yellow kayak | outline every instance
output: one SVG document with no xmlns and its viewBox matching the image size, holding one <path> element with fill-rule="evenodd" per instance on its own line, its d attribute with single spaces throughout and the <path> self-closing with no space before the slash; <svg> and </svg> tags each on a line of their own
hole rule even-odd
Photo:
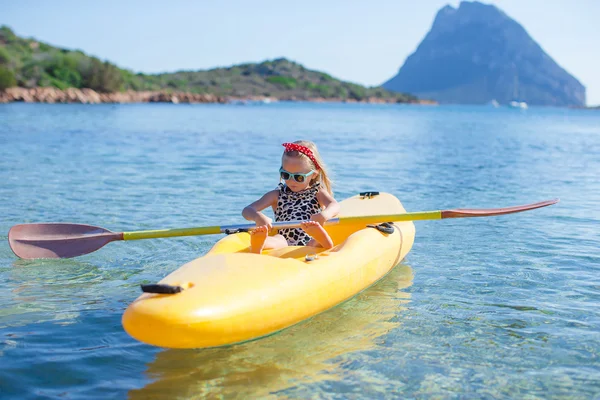
<svg viewBox="0 0 600 400">
<path fill-rule="evenodd" d="M 249 253 L 250 235 L 244 232 L 229 235 L 218 241 L 207 254 L 182 266 L 158 283 L 184 288 L 176 294 L 144 293 L 127 308 L 122 319 L 125 330 L 134 338 L 148 344 L 170 348 L 206 348 L 238 343 L 269 335 L 320 313 L 352 297 L 373 284 L 384 276 L 405 257 L 413 245 L 415 230 L 413 222 L 395 222 L 391 233 L 386 229 L 376 229 L 358 223 L 325 226 L 336 246 L 328 250 L 294 246 L 275 250 L 268 250 L 259 255 Z M 340 217 L 398 214 L 406 212 L 399 200 L 391 194 L 381 193 L 376 195 L 355 196 L 340 202 L 341 208 Z"/>
</svg>

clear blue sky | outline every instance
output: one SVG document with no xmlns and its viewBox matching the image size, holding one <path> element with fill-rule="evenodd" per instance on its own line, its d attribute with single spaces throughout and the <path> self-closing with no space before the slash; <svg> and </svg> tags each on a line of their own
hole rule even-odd
<svg viewBox="0 0 600 400">
<path fill-rule="evenodd" d="M 338 78 L 371 86 L 380 84 L 394 75 L 409 54 L 413 52 L 429 29 L 437 11 L 446 4 L 458 6 L 459 0 L 304 0 L 300 1 L 252 0 L 248 1 L 234 0 L 172 0 L 168 1 L 144 0 L 89 0 L 3 0 L 0 23 L 8 25 L 18 34 L 67 48 L 78 49 L 137 72 L 159 72 L 186 69 L 202 69 L 283 57 L 299 62 L 309 68 L 324 71 Z M 494 4 L 520 23 L 551 57 L 586 86 L 588 104 L 600 104 L 600 24 L 600 0 L 490 0 L 483 2 Z"/>
</svg>

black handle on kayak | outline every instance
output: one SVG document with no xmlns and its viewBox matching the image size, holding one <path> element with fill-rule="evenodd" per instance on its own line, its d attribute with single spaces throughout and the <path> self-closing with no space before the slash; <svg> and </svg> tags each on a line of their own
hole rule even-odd
<svg viewBox="0 0 600 400">
<path fill-rule="evenodd" d="M 165 294 L 175 294 L 184 290 L 181 286 L 174 286 L 166 284 L 142 284 L 141 287 L 142 291 L 146 293 Z"/>
</svg>

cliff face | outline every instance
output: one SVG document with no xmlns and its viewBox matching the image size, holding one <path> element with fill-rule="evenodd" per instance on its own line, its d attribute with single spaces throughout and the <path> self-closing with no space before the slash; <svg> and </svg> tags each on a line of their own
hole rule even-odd
<svg viewBox="0 0 600 400">
<path fill-rule="evenodd" d="M 558 65 L 529 35 L 522 26 L 494 6 L 475 2 L 462 2 L 457 10 L 448 5 L 439 11 L 430 30 L 413 54 L 408 57 L 396 76 L 384 83 L 383 87 L 389 90 L 410 93 L 422 98 L 430 98 L 443 103 L 487 103 L 494 99 L 501 103 L 508 103 L 513 100 L 522 101 L 535 105 L 585 106 L 585 87 L 575 78 Z"/>
</svg>

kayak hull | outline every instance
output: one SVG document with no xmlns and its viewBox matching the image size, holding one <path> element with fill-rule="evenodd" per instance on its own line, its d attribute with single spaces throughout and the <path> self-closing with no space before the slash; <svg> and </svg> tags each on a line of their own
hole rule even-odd
<svg viewBox="0 0 600 400">
<path fill-rule="evenodd" d="M 129 306 L 123 316 L 122 323 L 129 335 L 145 343 L 166 348 L 207 348 L 238 343 L 266 336 L 307 319 L 353 297 L 385 276 L 410 250 L 414 240 L 415 229 L 413 222 L 398 222 L 391 234 L 361 225 L 341 225 L 326 227 L 336 245 L 330 250 L 292 246 L 281 249 L 264 251 L 261 255 L 248 253 L 250 238 L 249 233 L 238 233 L 227 236 L 217 242 L 207 254 L 182 266 L 158 283 L 181 286 L 184 290 L 176 294 L 158 294 L 144 293 Z M 354 216 L 399 213 L 406 212 L 398 199 L 389 194 L 383 193 L 373 197 L 355 196 L 341 202 L 340 216 Z"/>
</svg>

